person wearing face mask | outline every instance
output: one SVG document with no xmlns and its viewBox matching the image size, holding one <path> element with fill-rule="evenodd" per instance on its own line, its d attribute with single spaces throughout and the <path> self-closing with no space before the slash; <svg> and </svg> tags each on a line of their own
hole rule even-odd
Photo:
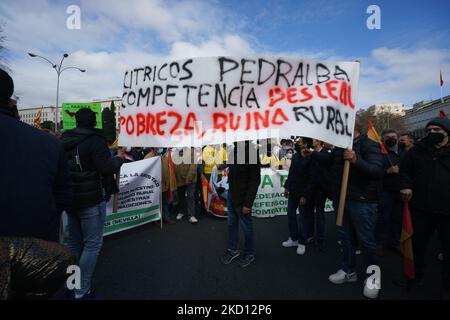
<svg viewBox="0 0 450 320">
<path fill-rule="evenodd" d="M 404 200 L 409 201 L 414 233 L 412 238 L 413 242 L 413 250 L 416 278 L 416 282 L 421 283 L 424 278 L 425 257 L 429 240 L 436 231 L 443 251 L 442 272 L 442 298 L 450 299 L 450 203 L 449 199 L 450 181 L 450 145 L 449 141 L 450 123 L 449 118 L 435 118 L 426 125 L 427 136 L 415 145 L 405 156 L 400 168 L 400 179 L 401 194 Z"/>
<path fill-rule="evenodd" d="M 414 136 L 409 132 L 403 132 L 399 134 L 399 139 L 398 144 L 399 150 L 403 150 L 406 152 L 410 150 L 414 145 L 415 141 Z"/>
<path fill-rule="evenodd" d="M 285 155 L 281 160 L 281 166 L 283 170 L 285 170 L 289 171 L 290 165 L 291 167 L 292 159 L 294 154 L 294 150 L 292 149 L 288 149 Z"/>
<path fill-rule="evenodd" d="M 399 249 L 402 224 L 402 200 L 399 192 L 400 188 L 399 166 L 405 152 L 398 147 L 398 135 L 396 131 L 392 129 L 386 129 L 382 131 L 382 141 L 388 154 L 383 154 L 383 165 L 385 170 L 383 178 L 383 185 L 379 200 L 378 214 L 376 232 L 377 240 L 380 250 L 389 250 L 400 253 Z"/>
</svg>

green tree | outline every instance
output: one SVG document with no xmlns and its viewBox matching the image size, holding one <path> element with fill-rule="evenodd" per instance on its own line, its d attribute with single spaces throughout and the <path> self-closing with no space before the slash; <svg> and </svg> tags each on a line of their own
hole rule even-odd
<svg viewBox="0 0 450 320">
<path fill-rule="evenodd" d="M 358 112 L 359 117 L 360 115 L 363 131 L 363 132 L 367 132 L 367 124 L 369 119 L 371 120 L 375 128 L 380 135 L 383 130 L 388 128 L 397 130 L 398 131 L 405 131 L 406 127 L 403 117 L 394 115 L 388 112 L 384 112 L 374 115 L 372 111 L 366 110 L 362 110 Z"/>
<path fill-rule="evenodd" d="M 53 131 L 55 130 L 55 126 L 54 122 L 50 121 L 47 120 L 47 121 L 42 122 L 41 124 L 41 128 L 43 129 L 47 129 Z"/>
</svg>

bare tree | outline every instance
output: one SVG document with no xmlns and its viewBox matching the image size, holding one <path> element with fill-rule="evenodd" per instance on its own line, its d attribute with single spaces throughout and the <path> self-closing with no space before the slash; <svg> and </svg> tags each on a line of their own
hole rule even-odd
<svg viewBox="0 0 450 320">
<path fill-rule="evenodd" d="M 7 66 L 6 53 L 7 50 L 5 46 L 6 38 L 6 36 L 4 32 L 4 22 L 0 21 L 0 68 L 8 72 L 11 72 L 10 68 Z"/>
</svg>

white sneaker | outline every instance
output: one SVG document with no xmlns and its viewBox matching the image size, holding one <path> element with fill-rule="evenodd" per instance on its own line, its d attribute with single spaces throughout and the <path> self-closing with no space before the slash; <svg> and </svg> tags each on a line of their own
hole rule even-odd
<svg viewBox="0 0 450 320">
<path fill-rule="evenodd" d="M 189 218 L 189 222 L 194 224 L 195 223 L 199 222 L 198 221 L 194 216 L 192 216 Z"/>
<path fill-rule="evenodd" d="M 346 282 L 356 282 L 357 280 L 357 275 L 355 272 L 350 274 L 346 273 L 344 270 L 340 269 L 335 273 L 329 276 L 329 281 L 335 284 L 342 284 Z"/>
<path fill-rule="evenodd" d="M 283 242 L 282 245 L 284 247 L 293 247 L 298 246 L 298 241 L 293 241 L 289 236 L 288 240 Z"/>
<path fill-rule="evenodd" d="M 181 220 L 184 216 L 184 214 L 179 213 L 178 215 L 177 213 L 176 220 Z"/>
<path fill-rule="evenodd" d="M 305 245 L 299 244 L 298 245 L 297 250 L 297 254 L 300 255 L 304 255 L 306 250 L 306 249 Z"/>
<path fill-rule="evenodd" d="M 363 291 L 363 295 L 368 298 L 372 299 L 376 299 L 378 296 L 380 289 L 376 288 L 369 288 L 367 285 L 367 280 L 366 278 Z"/>
</svg>

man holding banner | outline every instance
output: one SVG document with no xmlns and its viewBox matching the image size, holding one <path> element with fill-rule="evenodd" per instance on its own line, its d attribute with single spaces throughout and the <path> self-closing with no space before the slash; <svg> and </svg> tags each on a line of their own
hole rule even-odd
<svg viewBox="0 0 450 320">
<path fill-rule="evenodd" d="M 384 172 L 381 151 L 379 145 L 368 138 L 366 134 L 361 134 L 361 124 L 358 116 L 355 122 L 353 151 L 349 149 L 334 148 L 331 154 L 313 152 L 312 157 L 323 163 L 327 162 L 334 167 L 334 172 L 338 172 L 336 179 L 341 178 L 345 159 L 350 161 L 351 165 L 348 186 L 348 191 L 345 206 L 343 224 L 338 230 L 342 243 L 342 262 L 341 269 L 328 277 L 333 284 L 340 284 L 357 281 L 356 268 L 356 252 L 355 243 L 357 239 L 362 248 L 365 267 L 378 266 L 377 245 L 375 237 L 376 213 L 379 192 L 381 188 L 381 183 Z M 369 298 L 374 298 L 378 297 L 379 287 L 370 284 L 366 281 L 364 287 L 364 295 Z M 340 188 L 340 181 L 335 180 L 335 186 L 333 205 L 338 208 L 338 192 Z"/>
</svg>

